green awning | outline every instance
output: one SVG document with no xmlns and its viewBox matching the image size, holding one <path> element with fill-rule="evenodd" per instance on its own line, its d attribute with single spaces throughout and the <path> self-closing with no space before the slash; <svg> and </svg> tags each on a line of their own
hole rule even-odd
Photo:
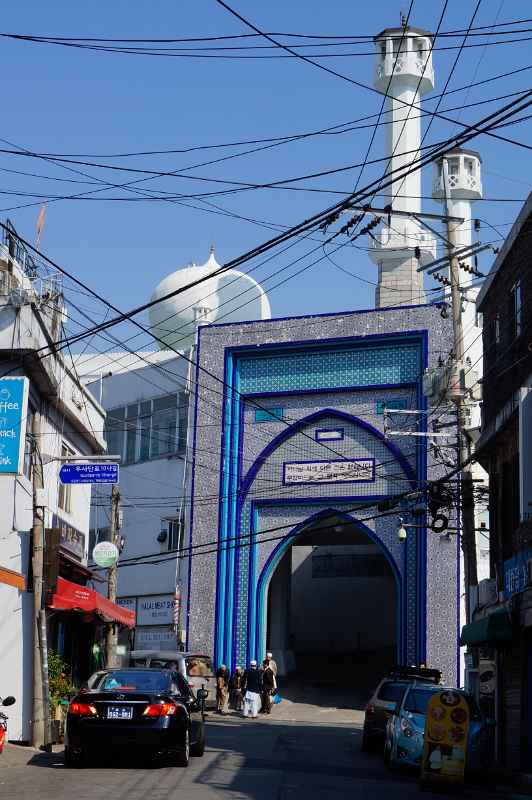
<svg viewBox="0 0 532 800">
<path fill-rule="evenodd" d="M 494 645 L 508 642 L 512 640 L 513 636 L 513 632 L 510 618 L 506 610 L 501 610 L 464 626 L 461 633 L 460 644 L 475 646 L 486 644 L 490 644 Z"/>
</svg>

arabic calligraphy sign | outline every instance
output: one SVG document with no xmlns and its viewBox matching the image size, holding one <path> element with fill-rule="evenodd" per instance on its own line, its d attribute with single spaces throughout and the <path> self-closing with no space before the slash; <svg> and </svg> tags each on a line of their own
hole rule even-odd
<svg viewBox="0 0 532 800">
<path fill-rule="evenodd" d="M 357 482 L 371 482 L 375 480 L 375 459 L 350 459 L 344 460 L 297 462 L 286 462 L 283 466 L 283 484 L 311 484 Z"/>
</svg>

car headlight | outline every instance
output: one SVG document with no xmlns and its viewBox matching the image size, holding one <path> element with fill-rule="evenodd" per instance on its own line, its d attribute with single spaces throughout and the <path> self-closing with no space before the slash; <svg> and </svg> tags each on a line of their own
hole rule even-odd
<svg viewBox="0 0 532 800">
<path fill-rule="evenodd" d="M 414 735 L 414 730 L 406 719 L 402 719 L 400 724 L 400 728 L 401 732 L 405 737 L 410 738 Z"/>
</svg>

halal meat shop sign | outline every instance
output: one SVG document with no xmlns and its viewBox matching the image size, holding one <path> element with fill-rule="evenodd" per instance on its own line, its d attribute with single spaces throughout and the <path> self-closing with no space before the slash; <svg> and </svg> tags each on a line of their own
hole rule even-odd
<svg viewBox="0 0 532 800">
<path fill-rule="evenodd" d="M 375 481 L 375 459 L 347 459 L 343 460 L 296 462 L 286 462 L 283 466 L 283 484 L 310 484 L 333 483 L 369 482 Z"/>
</svg>

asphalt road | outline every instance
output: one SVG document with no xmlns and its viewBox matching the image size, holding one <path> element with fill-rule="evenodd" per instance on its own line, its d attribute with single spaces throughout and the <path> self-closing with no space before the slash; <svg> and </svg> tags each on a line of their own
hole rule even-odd
<svg viewBox="0 0 532 800">
<path fill-rule="evenodd" d="M 273 717 L 254 721 L 232 717 L 209 718 L 207 730 L 207 749 L 203 758 L 192 759 L 189 768 L 151 768 L 135 763 L 112 764 L 77 770 L 65 769 L 61 752 L 47 754 L 11 746 L 0 757 L 0 799 L 5 800 L 73 800 L 173 800 L 180 796 L 189 800 L 326 800 L 381 799 L 406 800 L 416 796 L 442 799 L 442 794 L 420 793 L 414 776 L 390 773 L 384 768 L 381 756 L 362 754 L 360 729 L 351 723 L 324 721 L 317 722 L 280 720 Z M 502 794 L 467 786 L 463 796 L 472 800 L 490 800 Z"/>
</svg>

